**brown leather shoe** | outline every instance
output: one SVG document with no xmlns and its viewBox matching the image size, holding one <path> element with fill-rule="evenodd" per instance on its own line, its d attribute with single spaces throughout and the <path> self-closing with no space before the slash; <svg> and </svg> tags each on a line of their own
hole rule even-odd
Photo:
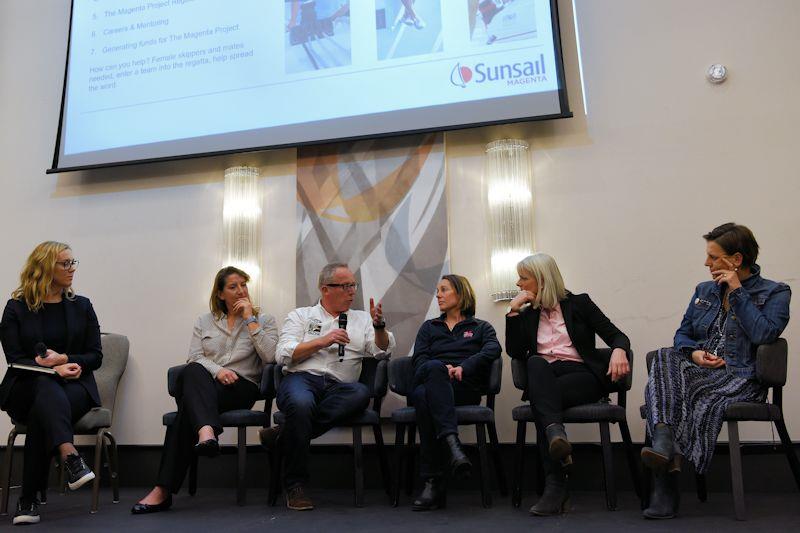
<svg viewBox="0 0 800 533">
<path fill-rule="evenodd" d="M 312 501 L 305 491 L 303 485 L 297 485 L 290 488 L 286 489 L 286 496 L 287 508 L 298 511 L 313 510 L 314 506 Z"/>
<path fill-rule="evenodd" d="M 278 441 L 282 427 L 276 424 L 275 426 L 259 429 L 258 432 L 261 445 L 268 451 L 272 451 L 275 447 Z"/>
</svg>

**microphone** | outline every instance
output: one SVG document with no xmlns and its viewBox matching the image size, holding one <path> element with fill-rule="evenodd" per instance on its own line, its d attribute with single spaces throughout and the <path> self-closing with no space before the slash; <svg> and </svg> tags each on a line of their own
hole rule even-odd
<svg viewBox="0 0 800 533">
<path fill-rule="evenodd" d="M 347 315 L 344 313 L 340 313 L 338 320 L 338 325 L 340 329 L 346 329 L 347 323 Z M 339 362 L 342 362 L 344 360 L 345 350 L 345 345 L 339 343 L 338 348 L 338 352 Z"/>
<path fill-rule="evenodd" d="M 46 345 L 42 342 L 39 342 L 35 344 L 34 348 L 35 354 L 44 360 L 47 356 L 47 349 Z"/>
</svg>

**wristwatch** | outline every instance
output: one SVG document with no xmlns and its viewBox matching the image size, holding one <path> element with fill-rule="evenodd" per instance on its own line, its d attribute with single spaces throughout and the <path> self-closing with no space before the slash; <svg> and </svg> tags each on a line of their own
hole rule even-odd
<svg viewBox="0 0 800 533">
<path fill-rule="evenodd" d="M 250 318 L 244 320 L 244 325 L 247 326 L 252 323 L 257 323 L 258 321 L 258 320 L 255 316 L 251 316 Z"/>
<path fill-rule="evenodd" d="M 382 321 L 378 323 L 373 322 L 373 328 L 378 330 L 383 329 L 385 329 L 386 325 L 385 321 Z"/>
</svg>

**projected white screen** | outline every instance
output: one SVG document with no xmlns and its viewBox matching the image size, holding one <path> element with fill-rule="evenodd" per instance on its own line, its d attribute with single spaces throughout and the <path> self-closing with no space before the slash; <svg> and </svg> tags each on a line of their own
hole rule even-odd
<svg viewBox="0 0 800 533">
<path fill-rule="evenodd" d="M 244 149 L 278 146 L 566 114 L 562 102 L 550 0 L 74 0 L 65 94 L 55 166 L 60 169 Z"/>
</svg>

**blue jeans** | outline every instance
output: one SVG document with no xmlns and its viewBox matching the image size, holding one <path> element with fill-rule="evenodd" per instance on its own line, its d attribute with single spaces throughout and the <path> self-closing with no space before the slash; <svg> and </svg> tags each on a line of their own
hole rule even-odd
<svg viewBox="0 0 800 533">
<path fill-rule="evenodd" d="M 293 372 L 283 377 L 277 395 L 277 407 L 287 416 L 281 433 L 282 447 L 285 459 L 284 466 L 284 486 L 288 488 L 308 482 L 309 477 L 307 465 L 311 440 L 323 434 L 339 423 L 362 412 L 368 407 L 370 396 L 367 387 L 361 383 L 343 383 L 329 377 L 319 376 L 304 372 Z"/>
</svg>

